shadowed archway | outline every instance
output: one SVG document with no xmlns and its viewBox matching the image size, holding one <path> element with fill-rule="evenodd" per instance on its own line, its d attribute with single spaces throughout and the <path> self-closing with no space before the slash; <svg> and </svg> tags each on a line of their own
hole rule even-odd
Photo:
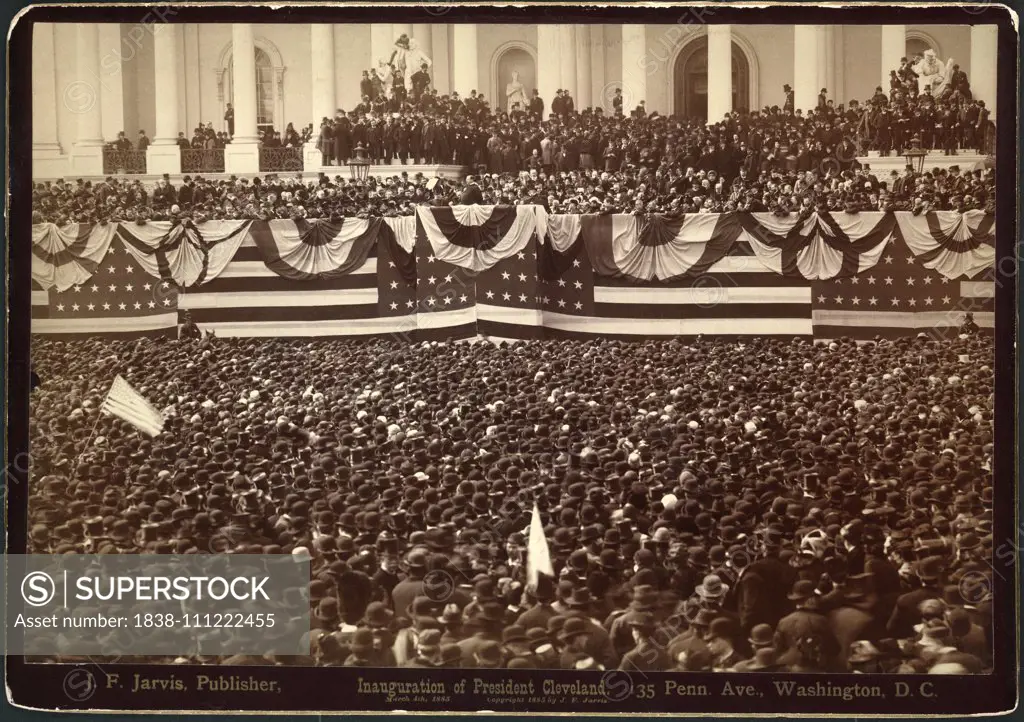
<svg viewBox="0 0 1024 722">
<path fill-rule="evenodd" d="M 708 58 L 707 39 L 705 35 L 688 44 L 676 57 L 674 68 L 674 113 L 686 117 L 707 118 L 708 79 L 707 62 Z M 732 72 L 733 110 L 748 111 L 750 107 L 751 68 L 744 50 L 734 39 L 732 43 Z"/>
</svg>

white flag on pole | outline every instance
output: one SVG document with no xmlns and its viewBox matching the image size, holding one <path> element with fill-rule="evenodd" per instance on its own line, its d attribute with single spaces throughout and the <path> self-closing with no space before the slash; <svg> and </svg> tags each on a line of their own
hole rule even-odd
<svg viewBox="0 0 1024 722">
<path fill-rule="evenodd" d="M 144 397 L 138 392 L 119 374 L 115 379 L 102 405 L 101 410 L 123 419 L 141 431 L 151 436 L 156 436 L 162 432 L 164 420 L 163 415 Z"/>
<path fill-rule="evenodd" d="M 554 573 L 547 541 L 543 529 L 538 508 L 535 502 L 533 508 L 528 541 L 527 558 L 527 587 L 536 589 L 540 573 L 553 577 Z"/>
</svg>

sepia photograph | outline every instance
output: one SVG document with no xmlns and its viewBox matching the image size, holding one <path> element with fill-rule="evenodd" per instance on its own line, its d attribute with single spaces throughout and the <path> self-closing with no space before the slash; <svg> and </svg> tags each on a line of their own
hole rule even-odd
<svg viewBox="0 0 1024 722">
<path fill-rule="evenodd" d="M 1016 247 L 1016 14 L 991 2 L 981 6 L 817 8 L 678 5 L 653 8 L 425 8 L 162 6 L 29 9 L 13 29 L 28 143 L 9 170 L 24 181 L 12 193 L 10 295 L 25 328 L 8 415 L 25 429 L 9 437 L 9 551 L 35 556 L 161 555 L 186 562 L 210 555 L 262 555 L 309 565 L 309 579 L 266 608 L 245 601 L 232 631 L 198 619 L 189 601 L 155 625 L 140 600 L 95 650 L 77 648 L 73 631 L 54 631 L 51 646 L 8 671 L 10 701 L 37 708 L 632 712 L 828 711 L 972 713 L 1015 702 L 1014 364 Z M 285 653 L 283 618 L 301 627 L 302 654 Z M 84 612 L 67 599 L 55 614 L 109 613 L 96 596 Z"/>
</svg>

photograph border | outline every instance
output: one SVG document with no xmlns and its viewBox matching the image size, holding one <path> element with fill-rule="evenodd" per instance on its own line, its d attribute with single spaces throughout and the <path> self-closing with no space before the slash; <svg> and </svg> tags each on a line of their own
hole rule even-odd
<svg viewBox="0 0 1024 722">
<path fill-rule="evenodd" d="M 174 5 L 173 22 L 232 22 L 243 7 L 250 23 L 372 22 L 386 9 L 416 23 L 666 23 L 668 13 L 691 14 L 697 9 L 709 9 L 707 22 L 741 24 L 878 24 L 898 13 L 901 23 L 998 24 L 997 183 L 995 334 L 995 439 L 994 482 L 993 643 L 994 672 L 989 675 L 943 677 L 940 684 L 927 675 L 686 674 L 686 683 L 707 685 L 712 696 L 693 698 L 662 695 L 663 681 L 674 673 L 647 673 L 660 692 L 650 699 L 641 698 L 631 677 L 625 695 L 589 704 L 555 696 L 529 709 L 471 692 L 451 693 L 476 677 L 492 682 L 505 680 L 597 683 L 599 674 L 561 670 L 432 669 L 428 679 L 445 682 L 450 703 L 401 703 L 402 710 L 411 713 L 474 714 L 486 709 L 496 714 L 601 716 L 627 714 L 697 716 L 710 714 L 759 715 L 926 716 L 993 715 L 1016 709 L 1019 697 L 1019 589 L 1016 556 L 1024 538 L 1017 511 L 1016 340 L 1018 242 L 1018 91 L 1019 51 L 1016 18 L 1006 6 L 852 3 L 834 7 L 810 6 L 806 3 L 759 3 L 708 6 L 686 3 L 578 5 L 539 3 L 514 7 L 504 4 L 410 6 L 396 3 L 243 5 L 206 3 Z M 184 702 L 197 714 L 317 714 L 322 713 L 395 714 L 394 706 L 384 694 L 356 694 L 358 680 L 394 682 L 423 680 L 423 672 L 411 669 L 322 667 L 219 667 L 117 664 L 115 670 L 95 664 L 27 664 L 23 656 L 4 659 L 8 702 L 25 709 L 179 713 Z M 7 264 L 8 316 L 7 343 L 7 442 L 4 475 L 8 551 L 26 552 L 29 450 L 28 446 L 31 247 L 21 240 L 31 232 L 31 143 L 20 140 L 32 138 L 31 31 L 36 22 L 110 22 L 160 6 L 79 4 L 27 7 L 13 21 L 8 44 L 8 235 Z M 197 675 L 231 675 L 280 682 L 281 693 L 224 692 L 208 696 L 170 692 L 132 694 L 108 684 L 106 675 L 114 671 L 123 681 L 135 674 L 180 678 L 193 691 Z M 828 685 L 879 685 L 885 692 L 885 698 L 781 697 L 771 693 L 775 680 Z M 67 689 L 90 675 L 93 693 L 77 701 Z M 722 696 L 724 683 L 756 689 L 753 697 Z M 913 691 L 900 697 L 898 684 Z"/>
</svg>

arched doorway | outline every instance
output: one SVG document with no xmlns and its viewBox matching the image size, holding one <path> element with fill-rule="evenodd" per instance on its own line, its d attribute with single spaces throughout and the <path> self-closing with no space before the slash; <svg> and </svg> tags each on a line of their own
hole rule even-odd
<svg viewBox="0 0 1024 722">
<path fill-rule="evenodd" d="M 528 46 L 521 44 L 515 44 L 500 48 L 496 51 L 492 65 L 492 91 L 491 106 L 494 112 L 507 110 L 506 99 L 506 87 L 510 83 L 514 72 L 518 72 L 520 82 L 523 86 L 527 100 L 532 97 L 533 91 L 537 86 L 536 62 L 533 54 Z"/>
<path fill-rule="evenodd" d="M 706 119 L 708 98 L 707 37 L 703 36 L 693 41 L 677 56 L 674 71 L 674 113 L 681 116 Z M 745 53 L 739 44 L 734 40 L 732 44 L 732 75 L 733 109 L 737 111 L 750 111 L 750 80 L 751 70 Z"/>
</svg>

